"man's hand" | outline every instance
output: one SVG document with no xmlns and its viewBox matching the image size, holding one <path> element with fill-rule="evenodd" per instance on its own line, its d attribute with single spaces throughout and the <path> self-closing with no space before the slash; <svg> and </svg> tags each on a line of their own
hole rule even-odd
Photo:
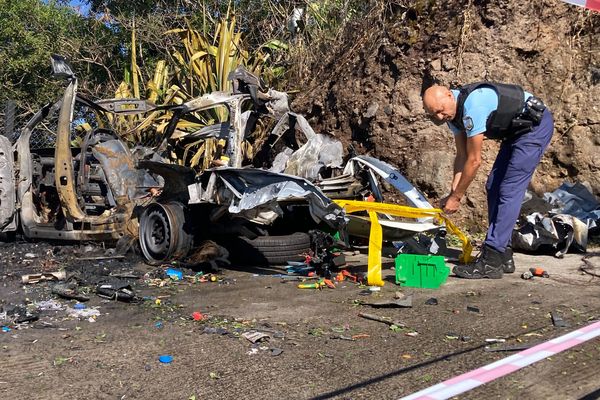
<svg viewBox="0 0 600 400">
<path fill-rule="evenodd" d="M 440 208 L 447 214 L 451 214 L 457 212 L 460 207 L 460 199 L 458 199 L 453 195 L 452 194 L 440 200 Z"/>
</svg>

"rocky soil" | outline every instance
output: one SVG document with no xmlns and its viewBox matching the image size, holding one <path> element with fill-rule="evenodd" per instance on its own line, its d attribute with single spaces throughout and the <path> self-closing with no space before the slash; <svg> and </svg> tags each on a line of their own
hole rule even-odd
<svg viewBox="0 0 600 400">
<path fill-rule="evenodd" d="M 433 202 L 448 192 L 451 177 L 454 148 L 452 136 L 445 126 L 436 127 L 426 119 L 421 103 L 421 91 L 433 83 L 456 85 L 484 80 L 519 84 L 543 99 L 554 113 L 556 124 L 554 138 L 532 181 L 531 189 L 539 194 L 556 189 L 563 181 L 579 181 L 587 184 L 596 195 L 600 194 L 600 123 L 598 100 L 600 96 L 600 54 L 599 50 L 600 15 L 554 0 L 519 1 L 515 0 L 491 1 L 452 0 L 448 1 L 378 2 L 367 18 L 347 28 L 340 46 L 329 51 L 330 56 L 314 67 L 311 76 L 306 77 L 305 87 L 294 101 L 295 110 L 306 113 L 316 131 L 333 133 L 360 153 L 367 153 L 397 165 Z M 483 167 L 470 189 L 460 216 L 465 224 L 477 231 L 484 226 L 486 205 L 484 183 L 498 148 L 497 142 L 486 141 Z"/>
</svg>

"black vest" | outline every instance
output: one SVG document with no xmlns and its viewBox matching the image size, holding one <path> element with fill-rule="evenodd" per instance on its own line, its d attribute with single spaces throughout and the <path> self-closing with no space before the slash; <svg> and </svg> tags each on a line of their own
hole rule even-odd
<svg viewBox="0 0 600 400">
<path fill-rule="evenodd" d="M 501 140 L 530 131 L 533 125 L 531 120 L 523 118 L 523 112 L 525 105 L 523 89 L 517 85 L 513 85 L 489 82 L 480 82 L 467 85 L 461 87 L 457 102 L 457 108 L 455 116 L 451 123 L 453 125 L 461 131 L 465 131 L 463 120 L 464 103 L 470 93 L 480 87 L 485 86 L 493 88 L 498 93 L 498 108 L 490 114 L 487 119 L 485 136 L 491 139 L 497 139 Z"/>
</svg>

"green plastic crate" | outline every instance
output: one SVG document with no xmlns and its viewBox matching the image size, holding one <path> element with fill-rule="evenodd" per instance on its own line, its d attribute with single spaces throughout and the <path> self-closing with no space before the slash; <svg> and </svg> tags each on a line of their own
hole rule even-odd
<svg viewBox="0 0 600 400">
<path fill-rule="evenodd" d="M 396 283 L 402 286 L 410 287 L 435 289 L 440 287 L 446 280 L 451 270 L 445 264 L 443 256 L 402 254 L 395 257 L 395 263 Z"/>
</svg>

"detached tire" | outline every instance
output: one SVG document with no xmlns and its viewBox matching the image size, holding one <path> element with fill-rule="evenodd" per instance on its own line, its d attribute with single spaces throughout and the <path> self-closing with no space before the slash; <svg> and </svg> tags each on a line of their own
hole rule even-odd
<svg viewBox="0 0 600 400">
<path fill-rule="evenodd" d="M 285 265 L 287 261 L 302 261 L 306 258 L 303 256 L 310 251 L 310 236 L 306 233 L 298 232 L 290 235 L 280 236 L 260 236 L 254 239 L 242 237 L 238 237 L 227 242 L 224 246 L 229 250 L 231 260 L 234 264 L 245 266 L 264 266 Z"/>
</svg>

